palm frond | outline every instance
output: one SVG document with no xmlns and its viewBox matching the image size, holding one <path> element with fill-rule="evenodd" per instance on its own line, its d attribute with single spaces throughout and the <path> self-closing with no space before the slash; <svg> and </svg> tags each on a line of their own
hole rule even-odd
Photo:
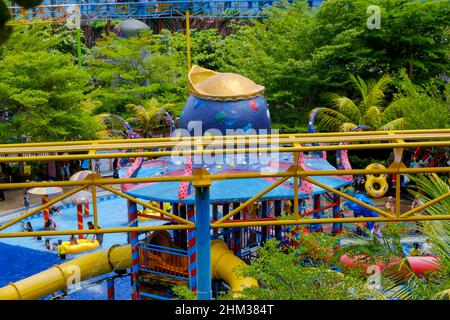
<svg viewBox="0 0 450 320">
<path fill-rule="evenodd" d="M 423 221 L 422 224 L 423 225 L 422 230 L 432 244 L 433 252 L 440 258 L 441 264 L 450 267 L 450 258 L 449 254 L 450 250 L 450 220 L 434 220 L 432 221 Z M 417 184 L 419 192 L 409 191 L 415 196 L 420 198 L 425 203 L 444 194 L 450 193 L 450 185 L 436 174 L 434 174 L 414 176 L 410 175 L 408 177 Z M 435 216 L 450 213 L 450 198 L 448 197 L 426 208 L 422 214 Z"/>
<path fill-rule="evenodd" d="M 319 126 L 326 128 L 329 130 L 334 131 L 338 131 L 342 130 L 341 126 L 345 123 L 352 123 L 352 119 L 349 118 L 345 115 L 333 109 L 329 108 L 321 108 L 316 117 L 317 117 L 318 122 Z"/>
<path fill-rule="evenodd" d="M 379 130 L 389 131 L 392 130 L 400 130 L 404 129 L 405 123 L 406 123 L 406 119 L 402 117 L 403 118 L 400 118 L 390 121 L 389 122 L 384 124 L 379 127 Z"/>
<path fill-rule="evenodd" d="M 358 74 L 355 78 L 355 76 L 351 74 L 349 77 L 353 85 L 358 92 L 358 93 L 361 97 L 361 101 L 360 110 L 362 109 L 366 109 L 366 104 L 368 92 L 368 88 L 366 83 L 365 82 Z"/>
<path fill-rule="evenodd" d="M 377 81 L 373 81 L 373 80 L 368 82 L 368 92 L 366 98 L 366 106 L 372 106 L 383 107 L 386 103 L 385 97 L 385 93 L 389 86 L 392 81 L 391 75 L 385 74 Z"/>
<path fill-rule="evenodd" d="M 335 95 L 334 97 L 330 96 L 332 104 L 332 107 L 344 115 L 353 120 L 353 122 L 358 123 L 359 123 L 361 116 L 360 110 L 359 109 L 355 102 L 349 98 L 344 96 Z"/>
</svg>

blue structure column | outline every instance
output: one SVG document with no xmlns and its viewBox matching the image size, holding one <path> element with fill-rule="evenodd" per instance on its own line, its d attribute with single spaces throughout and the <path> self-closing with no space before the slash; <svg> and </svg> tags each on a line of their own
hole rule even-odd
<svg viewBox="0 0 450 320">
<path fill-rule="evenodd" d="M 317 210 L 317 209 L 321 208 L 321 195 L 319 194 L 313 196 L 313 210 Z M 322 232 L 323 230 L 321 224 L 311 224 L 311 231 L 314 232 Z M 319 219 L 322 217 L 323 211 L 318 211 L 313 214 L 314 219 Z"/>
<path fill-rule="evenodd" d="M 238 227 L 236 228 L 232 228 L 233 232 L 232 234 L 233 236 L 233 247 L 234 253 L 237 257 L 241 257 L 241 229 L 243 228 Z M 238 213 L 233 216 L 233 220 L 239 220 L 242 218 L 241 211 L 238 212 Z M 240 203 L 238 201 L 237 203 L 233 203 L 233 210 L 239 207 Z"/>
<path fill-rule="evenodd" d="M 338 195 L 334 194 L 333 195 L 333 200 L 336 205 L 337 206 L 333 207 L 333 218 L 339 218 L 343 217 L 341 215 L 340 197 Z M 342 232 L 342 223 L 333 223 L 332 228 L 332 235 L 336 235 Z"/>
<path fill-rule="evenodd" d="M 231 230 L 232 229 L 224 228 L 226 229 L 222 229 L 223 236 L 223 240 L 227 243 L 228 246 L 229 238 L 229 233 Z M 224 203 L 222 207 L 222 216 L 224 216 L 228 214 L 230 210 L 230 206 L 229 203 Z"/>
<path fill-rule="evenodd" d="M 281 200 L 275 200 L 274 203 L 274 209 L 275 217 L 279 218 L 281 215 L 282 205 Z M 276 227 L 275 225 L 275 236 L 277 240 L 281 240 L 281 226 L 277 225 Z"/>
<path fill-rule="evenodd" d="M 210 206 L 210 192 L 209 185 L 195 185 L 194 182 L 195 190 L 196 216 L 196 235 L 197 267 L 198 271 L 197 282 L 197 300 L 212 300 L 211 275 L 211 236 L 210 232 L 211 226 L 210 221 L 211 217 Z"/>
<path fill-rule="evenodd" d="M 216 204 L 214 205 L 213 206 L 213 219 L 214 221 L 218 220 L 218 205 Z M 216 228 L 213 229 L 213 234 L 214 238 L 216 238 L 218 234 L 218 229 Z"/>
<path fill-rule="evenodd" d="M 138 235 L 138 232 L 129 232 L 128 235 L 128 243 L 131 244 L 132 259 L 131 268 L 131 275 L 132 297 L 133 300 L 139 300 L 139 286 L 138 281 L 139 267 L 140 269 L 139 262 Z M 137 207 L 136 202 L 128 201 L 128 223 L 129 227 L 138 227 Z"/>
<path fill-rule="evenodd" d="M 182 230 L 174 230 L 173 233 L 173 240 L 176 245 L 181 247 L 180 244 L 180 231 Z M 171 203 L 172 211 L 171 213 L 177 216 L 178 216 L 178 203 Z"/>
<path fill-rule="evenodd" d="M 261 206 L 261 218 L 267 218 L 268 216 L 268 202 L 265 200 L 263 200 Z M 264 244 L 267 239 L 268 235 L 268 226 L 262 226 L 261 229 L 261 245 Z"/>
</svg>

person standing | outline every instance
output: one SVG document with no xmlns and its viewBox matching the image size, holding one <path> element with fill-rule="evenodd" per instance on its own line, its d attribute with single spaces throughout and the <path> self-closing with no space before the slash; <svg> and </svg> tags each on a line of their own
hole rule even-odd
<svg viewBox="0 0 450 320">
<path fill-rule="evenodd" d="M 416 241 L 414 244 L 413 242 L 413 247 L 410 251 L 409 255 L 412 256 L 421 256 L 422 253 L 419 247 L 419 245 Z"/>
<path fill-rule="evenodd" d="M 391 196 L 389 196 L 385 204 L 386 211 L 390 213 L 394 213 L 395 211 L 395 205 L 396 207 L 395 199 Z"/>
<path fill-rule="evenodd" d="M 432 250 L 432 246 L 429 239 L 425 239 L 427 240 L 422 244 L 422 248 L 421 251 L 422 255 L 433 255 Z"/>
<path fill-rule="evenodd" d="M 29 190 L 26 190 L 24 194 L 23 199 L 24 206 L 26 210 L 25 213 L 27 213 L 30 207 L 30 202 L 28 193 L 27 191 Z"/>
<path fill-rule="evenodd" d="M 61 163 L 60 172 L 62 180 L 64 181 L 66 176 L 68 181 L 70 177 L 70 164 L 68 160 L 62 160 Z M 67 152 L 62 155 L 68 155 L 68 153 Z"/>
<path fill-rule="evenodd" d="M 94 234 L 94 239 L 98 241 L 100 246 L 102 246 L 103 240 L 103 233 L 96 233 L 98 234 Z M 90 220 L 87 224 L 89 230 L 94 229 L 94 225 Z M 99 227 L 98 225 L 98 229 L 101 229 L 100 225 Z M 89 235 L 87 235 L 86 238 L 87 239 Z"/>
<path fill-rule="evenodd" d="M 67 252 L 66 248 L 62 245 L 62 241 L 60 238 L 58 241 L 57 252 L 59 257 L 61 261 L 67 259 Z"/>
</svg>

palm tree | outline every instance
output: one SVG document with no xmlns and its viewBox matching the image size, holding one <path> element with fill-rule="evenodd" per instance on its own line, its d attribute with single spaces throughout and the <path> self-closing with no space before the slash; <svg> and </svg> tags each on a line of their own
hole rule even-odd
<svg viewBox="0 0 450 320">
<path fill-rule="evenodd" d="M 173 106 L 172 104 L 165 104 L 160 106 L 156 98 L 152 98 L 144 102 L 143 106 L 135 104 L 127 104 L 126 108 L 132 109 L 136 116 L 128 119 L 127 120 L 130 124 L 134 123 L 138 123 L 142 130 L 142 136 L 146 138 L 151 137 L 154 130 L 161 126 L 161 120 L 165 119 L 165 115 L 164 111 Z"/>
<path fill-rule="evenodd" d="M 431 220 L 422 222 L 422 231 L 427 238 L 431 243 L 433 253 L 439 257 L 441 269 L 444 274 L 444 280 L 440 281 L 440 285 L 436 287 L 436 292 L 433 298 L 442 299 L 450 299 L 450 220 Z M 434 173 L 429 175 L 407 176 L 418 185 L 418 192 L 411 192 L 425 203 L 433 199 L 450 192 L 450 183 Z M 448 197 L 426 208 L 422 214 L 434 216 L 450 213 L 450 199 Z"/>
<path fill-rule="evenodd" d="M 393 79 L 388 75 L 383 75 L 378 81 L 370 80 L 366 82 L 358 76 L 350 75 L 350 80 L 356 90 L 359 97 L 355 99 L 333 93 L 327 94 L 327 96 L 331 102 L 331 107 L 318 108 L 312 109 L 311 114 L 317 111 L 317 117 L 318 123 L 323 129 L 333 131 L 351 131 L 359 126 L 368 126 L 372 130 L 389 130 L 402 129 L 406 120 L 402 115 L 397 105 L 397 101 L 389 102 L 387 101 L 385 93 Z"/>
</svg>

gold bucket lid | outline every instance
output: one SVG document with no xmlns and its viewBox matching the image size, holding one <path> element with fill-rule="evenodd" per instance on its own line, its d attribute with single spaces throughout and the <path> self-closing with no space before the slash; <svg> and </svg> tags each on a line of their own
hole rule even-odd
<svg viewBox="0 0 450 320">
<path fill-rule="evenodd" d="M 235 100 L 253 98 L 258 96 L 265 91 L 265 87 L 258 85 L 250 79 L 240 75 L 232 73 L 220 73 L 194 65 L 188 74 L 189 88 L 190 93 L 203 98 L 222 100 Z"/>
</svg>

